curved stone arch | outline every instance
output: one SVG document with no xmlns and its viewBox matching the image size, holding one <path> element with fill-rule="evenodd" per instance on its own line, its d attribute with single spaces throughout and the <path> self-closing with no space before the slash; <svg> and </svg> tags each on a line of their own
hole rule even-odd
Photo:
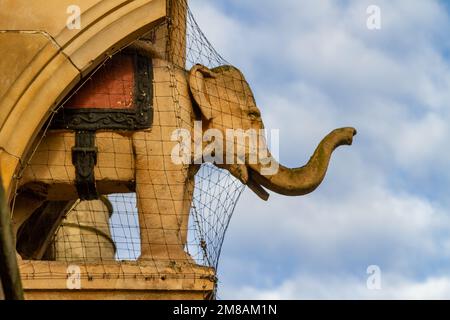
<svg viewBox="0 0 450 320">
<path fill-rule="evenodd" d="M 98 65 L 109 55 L 151 29 L 153 25 L 166 16 L 166 0 L 49 0 L 43 9 L 36 4 L 25 0 L 9 0 L 2 2 L 1 12 L 8 12 L 8 15 L 0 14 L 0 54 L 3 58 L 0 67 L 3 78 L 0 82 L 0 174 L 8 194 L 12 191 L 14 176 L 20 169 L 39 131 L 54 109 L 81 78 Z M 70 4 L 77 4 L 83 9 L 81 16 L 82 27 L 79 31 L 66 29 L 67 13 L 63 7 Z M 37 18 L 30 20 L 25 14 L 19 17 L 10 13 L 17 12 L 27 7 Z"/>
</svg>

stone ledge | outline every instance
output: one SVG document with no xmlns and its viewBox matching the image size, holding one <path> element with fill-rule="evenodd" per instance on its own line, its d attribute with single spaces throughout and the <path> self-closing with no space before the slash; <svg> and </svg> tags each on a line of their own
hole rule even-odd
<svg viewBox="0 0 450 320">
<path fill-rule="evenodd" d="M 136 262 L 74 263 L 55 261 L 21 261 L 20 266 L 21 275 L 26 299 L 60 300 L 71 299 L 130 299 L 134 300 L 155 299 L 205 299 L 211 296 L 214 290 L 215 280 L 215 274 L 212 268 L 187 263 L 173 262 Z M 80 267 L 80 289 L 68 289 L 69 276 L 68 269 L 71 265 Z"/>
</svg>

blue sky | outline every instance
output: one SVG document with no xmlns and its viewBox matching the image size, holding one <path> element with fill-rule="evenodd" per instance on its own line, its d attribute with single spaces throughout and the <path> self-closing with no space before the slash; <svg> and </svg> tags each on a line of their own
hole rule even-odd
<svg viewBox="0 0 450 320">
<path fill-rule="evenodd" d="M 353 147 L 341 148 L 335 152 L 325 181 L 314 193 L 303 197 L 289 198 L 272 194 L 268 202 L 261 201 L 247 189 L 236 208 L 223 248 L 219 273 L 221 298 L 274 298 L 297 299 L 324 298 L 450 298 L 450 172 L 447 168 L 450 161 L 449 139 L 450 135 L 450 19 L 448 3 L 433 0 L 359 1 L 306 0 L 254 1 L 229 0 L 225 1 L 190 0 L 191 8 L 202 30 L 221 55 L 244 72 L 253 89 L 267 128 L 280 129 L 280 161 L 289 166 L 298 166 L 305 163 L 322 137 L 334 128 L 351 125 L 359 129 Z M 381 270 L 381 290 L 369 290 L 366 286 L 367 275 L 366 270 L 369 265 L 378 265 Z M 373 3 L 381 8 L 381 30 L 368 30 L 366 8 Z"/>
</svg>

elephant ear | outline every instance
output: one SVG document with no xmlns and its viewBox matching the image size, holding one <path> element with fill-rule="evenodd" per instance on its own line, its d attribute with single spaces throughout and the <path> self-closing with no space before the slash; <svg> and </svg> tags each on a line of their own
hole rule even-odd
<svg viewBox="0 0 450 320">
<path fill-rule="evenodd" d="M 216 75 L 208 68 L 202 65 L 197 64 L 190 69 L 188 81 L 190 89 L 194 99 L 198 105 L 203 115 L 207 120 L 211 120 L 214 116 L 214 111 L 208 91 L 207 81 L 215 81 Z"/>
</svg>

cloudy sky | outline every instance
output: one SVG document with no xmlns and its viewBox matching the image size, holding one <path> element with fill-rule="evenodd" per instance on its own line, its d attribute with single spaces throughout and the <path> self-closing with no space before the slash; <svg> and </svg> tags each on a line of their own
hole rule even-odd
<svg viewBox="0 0 450 320">
<path fill-rule="evenodd" d="M 280 162 L 290 166 L 304 165 L 318 143 L 331 129 L 343 126 L 355 126 L 359 131 L 352 147 L 342 147 L 335 152 L 325 181 L 314 193 L 303 197 L 289 198 L 272 194 L 268 202 L 263 202 L 247 189 L 237 206 L 224 243 L 220 266 L 220 298 L 278 299 L 343 298 L 450 298 L 450 150 L 449 146 L 450 130 L 450 14 L 445 1 L 423 0 L 354 0 L 222 0 L 218 1 L 190 0 L 192 11 L 206 36 L 225 59 L 242 70 L 253 89 L 267 128 L 280 129 Z M 366 23 L 369 16 L 366 12 L 368 5 L 377 5 L 381 10 L 381 30 L 369 30 Z M 381 290 L 370 290 L 367 286 L 367 267 L 377 265 L 381 272 Z"/>
</svg>

